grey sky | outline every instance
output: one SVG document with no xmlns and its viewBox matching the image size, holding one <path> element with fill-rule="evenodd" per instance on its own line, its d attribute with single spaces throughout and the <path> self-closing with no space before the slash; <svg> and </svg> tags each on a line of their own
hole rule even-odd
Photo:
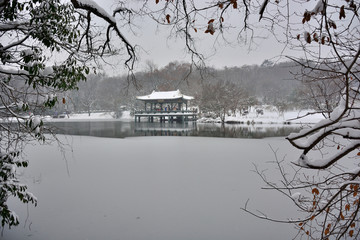
<svg viewBox="0 0 360 240">
<path fill-rule="evenodd" d="M 237 66 L 256 64 L 260 64 L 266 59 L 280 60 L 278 57 L 281 53 L 284 46 L 272 37 L 271 34 L 262 32 L 259 30 L 258 34 L 260 33 L 265 39 L 256 39 L 251 46 L 242 42 L 236 40 L 237 32 L 226 35 L 232 44 L 224 44 L 223 40 L 216 34 L 212 35 L 206 34 L 202 31 L 193 35 L 198 38 L 197 44 L 198 50 L 207 57 L 207 65 L 218 68 Z M 144 69 L 146 65 L 146 61 L 152 61 L 157 67 L 162 67 L 173 61 L 190 62 L 190 58 L 184 49 L 185 43 L 184 39 L 178 38 L 169 38 L 170 30 L 167 26 L 158 26 L 155 22 L 148 19 L 143 19 L 140 21 L 136 22 L 136 27 L 132 28 L 134 32 L 123 31 L 123 32 L 132 43 L 139 46 L 138 59 L 136 70 L 140 70 Z M 117 5 L 115 0 L 94 0 L 110 13 Z M 112 70 L 115 74 L 125 72 L 122 67 L 118 66 Z M 118 57 L 110 60 L 111 63 L 120 62 Z"/>
</svg>

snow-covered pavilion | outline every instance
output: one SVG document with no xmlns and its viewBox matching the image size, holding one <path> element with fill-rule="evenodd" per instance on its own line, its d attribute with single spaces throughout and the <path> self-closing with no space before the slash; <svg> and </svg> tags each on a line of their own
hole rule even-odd
<svg viewBox="0 0 360 240">
<path fill-rule="evenodd" d="M 147 117 L 149 122 L 153 122 L 154 118 L 155 117 L 159 118 L 160 122 L 167 121 L 171 122 L 176 121 L 180 122 L 196 120 L 197 112 L 196 110 L 188 110 L 189 102 L 194 99 L 194 97 L 185 95 L 180 92 L 180 89 L 175 91 L 153 91 L 151 94 L 143 96 L 137 96 L 136 99 L 144 103 L 144 109 L 142 110 L 135 111 L 135 121 L 140 121 L 142 117 Z"/>
</svg>

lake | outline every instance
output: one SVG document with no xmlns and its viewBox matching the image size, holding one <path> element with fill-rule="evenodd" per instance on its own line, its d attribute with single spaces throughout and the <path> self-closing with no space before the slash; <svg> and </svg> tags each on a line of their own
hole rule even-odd
<svg viewBox="0 0 360 240">
<path fill-rule="evenodd" d="M 77 123 L 71 127 L 75 131 L 72 136 L 58 135 L 61 142 L 70 144 L 63 149 L 56 144 L 43 146 L 35 145 L 26 147 L 26 158 L 31 161 L 28 168 L 20 172 L 21 177 L 38 199 L 38 206 L 25 205 L 12 198 L 9 205 L 17 212 L 21 219 L 20 225 L 3 231 L 3 239 L 34 239 L 38 240 L 77 239 L 165 240 L 172 239 L 176 240 L 191 239 L 195 240 L 270 239 L 289 239 L 297 233 L 292 226 L 260 220 L 251 216 L 240 209 L 249 200 L 249 208 L 255 211 L 259 210 L 271 217 L 285 219 L 298 216 L 292 203 L 276 192 L 261 189 L 264 185 L 259 176 L 253 172 L 254 164 L 266 170 L 269 177 L 280 180 L 273 164 L 269 163 L 275 159 L 269 145 L 278 150 L 280 156 L 286 155 L 288 161 L 296 159 L 299 153 L 282 137 L 255 139 L 260 134 L 252 131 L 246 133 L 247 138 L 238 138 L 238 132 L 228 138 L 210 137 L 201 137 L 199 133 L 187 136 L 156 136 L 124 137 L 121 133 L 130 131 L 127 124 L 97 122 Z M 221 130 L 207 129 L 208 124 L 205 128 L 209 135 Z M 143 127 L 135 131 L 151 131 Z M 84 134 L 85 125 L 89 130 L 89 134 Z M 231 126 L 223 133 L 228 136 Z M 179 130 L 174 128 L 168 135 Z M 190 133 L 186 129 L 180 133 Z M 196 124 L 196 129 L 202 128 Z M 100 131 L 102 125 L 105 131 Z"/>
<path fill-rule="evenodd" d="M 53 126 L 55 132 L 63 134 L 104 137 L 119 138 L 138 136 L 190 136 L 213 137 L 238 138 L 258 138 L 282 136 L 286 136 L 293 132 L 299 131 L 299 125 L 285 125 L 281 124 L 267 125 L 258 124 L 254 125 L 249 124 L 231 124 L 209 123 L 202 123 L 190 122 L 180 123 L 156 122 L 152 123 L 144 122 L 103 121 L 65 121 L 63 122 L 50 122 L 49 125 Z"/>
</svg>

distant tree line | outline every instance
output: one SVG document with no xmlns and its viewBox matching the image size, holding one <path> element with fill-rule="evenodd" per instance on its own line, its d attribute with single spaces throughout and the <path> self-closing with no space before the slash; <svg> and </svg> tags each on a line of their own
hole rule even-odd
<svg viewBox="0 0 360 240">
<path fill-rule="evenodd" d="M 321 81 L 317 82 L 296 79 L 296 73 L 300 72 L 300 67 L 291 62 L 273 63 L 266 59 L 261 65 L 248 65 L 221 69 L 209 68 L 205 70 L 193 69 L 189 63 L 172 62 L 162 68 L 157 68 L 154 63 L 148 61 L 146 70 L 135 74 L 137 85 L 129 84 L 127 76 L 114 76 L 110 77 L 103 74 L 89 75 L 86 81 L 79 83 L 79 90 L 67 92 L 62 96 L 65 100 L 57 105 L 52 114 L 67 112 L 86 112 L 90 115 L 92 111 L 104 110 L 117 112 L 124 108 L 131 110 L 137 108 L 136 96 L 150 94 L 153 90 L 160 91 L 169 91 L 180 89 L 182 93 L 196 97 L 192 104 L 198 106 L 202 113 L 211 115 L 224 119 L 226 114 L 233 114 L 237 111 L 243 112 L 255 105 L 274 105 L 280 114 L 289 109 L 313 109 L 330 112 L 337 103 L 337 99 L 331 94 L 337 91 L 338 84 L 322 86 Z"/>
</svg>

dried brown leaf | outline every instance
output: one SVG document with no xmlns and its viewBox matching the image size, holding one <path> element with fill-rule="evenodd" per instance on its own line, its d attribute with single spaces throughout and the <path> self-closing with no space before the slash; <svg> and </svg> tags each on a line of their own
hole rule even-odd
<svg viewBox="0 0 360 240">
<path fill-rule="evenodd" d="M 312 191 L 313 194 L 318 195 L 319 195 L 319 190 L 317 188 L 313 188 Z"/>
<path fill-rule="evenodd" d="M 345 206 L 345 210 L 348 211 L 350 210 L 350 204 L 346 204 Z"/>
</svg>

